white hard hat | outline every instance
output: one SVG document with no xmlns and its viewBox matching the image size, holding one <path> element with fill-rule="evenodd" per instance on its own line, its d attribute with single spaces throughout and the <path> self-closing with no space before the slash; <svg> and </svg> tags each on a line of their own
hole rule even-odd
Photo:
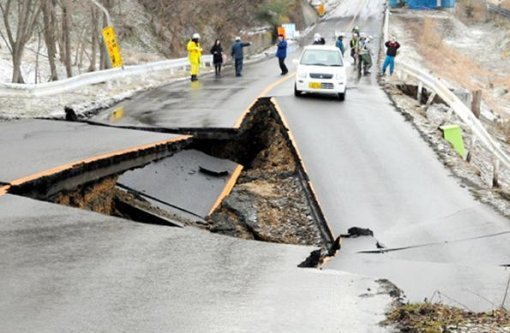
<svg viewBox="0 0 510 333">
<path fill-rule="evenodd" d="M 200 35 L 198 33 L 194 33 L 192 37 L 192 39 L 200 39 Z"/>
<path fill-rule="evenodd" d="M 321 35 L 319 33 L 315 33 L 314 35 L 314 39 L 316 39 L 316 40 L 321 38 Z"/>
<path fill-rule="evenodd" d="M 240 36 L 236 36 L 235 39 L 236 41 L 240 41 L 241 39 L 241 37 Z"/>
</svg>

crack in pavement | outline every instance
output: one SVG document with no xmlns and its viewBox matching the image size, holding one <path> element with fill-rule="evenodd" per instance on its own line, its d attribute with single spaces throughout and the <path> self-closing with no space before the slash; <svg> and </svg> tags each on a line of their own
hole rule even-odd
<svg viewBox="0 0 510 333">
<path fill-rule="evenodd" d="M 510 234 L 510 231 L 504 231 L 496 233 L 467 238 L 454 240 L 449 240 L 434 242 L 415 245 L 406 246 L 393 248 L 379 248 L 376 250 L 365 250 L 356 252 L 359 254 L 379 254 L 387 252 L 391 252 L 402 251 L 413 249 L 433 246 L 446 244 L 457 243 L 475 240 L 495 237 L 507 234 Z M 499 265 L 502 266 L 508 266 L 506 265 Z"/>
</svg>

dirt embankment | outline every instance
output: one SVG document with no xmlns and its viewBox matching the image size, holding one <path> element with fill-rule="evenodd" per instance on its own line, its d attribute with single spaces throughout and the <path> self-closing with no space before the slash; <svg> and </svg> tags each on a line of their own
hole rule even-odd
<svg viewBox="0 0 510 333">
<path fill-rule="evenodd" d="M 316 228 L 313 216 L 303 191 L 303 186 L 297 174 L 296 163 L 278 126 L 271 124 L 264 139 L 272 143 L 259 153 L 248 170 L 243 173 L 232 193 L 224 202 L 220 209 L 210 219 L 210 231 L 247 239 L 252 239 L 280 243 L 310 245 L 315 245 L 319 246 L 323 243 L 319 232 Z"/>
<path fill-rule="evenodd" d="M 204 50 L 209 50 L 217 37 L 224 42 L 224 48 L 229 47 L 235 36 L 239 35 L 246 40 L 253 40 L 255 27 L 267 27 L 274 38 L 276 27 L 283 23 L 294 22 L 299 30 L 306 28 L 309 6 L 303 7 L 303 0 L 254 0 L 250 1 L 240 0 L 207 0 L 185 1 L 163 0 L 159 1 L 147 0 L 138 0 L 145 8 L 151 19 L 151 27 L 156 36 L 168 46 L 172 56 L 184 56 L 186 52 L 184 45 L 193 33 L 198 31 L 202 36 L 202 42 L 205 46 Z M 246 52 L 252 52 L 249 48 Z"/>
<path fill-rule="evenodd" d="M 115 206 L 114 202 L 117 177 L 111 177 L 103 179 L 103 180 L 80 186 L 72 191 L 59 192 L 51 201 L 62 205 L 69 206 L 92 211 L 107 215 L 112 215 L 115 210 Z"/>
<path fill-rule="evenodd" d="M 465 89 L 469 92 L 481 90 L 485 106 L 503 118 L 510 118 L 510 61 L 510 21 L 492 18 L 487 13 L 478 0 L 468 1 L 460 1 L 456 14 L 437 11 L 395 11 L 390 20 L 390 32 L 398 38 L 403 47 L 397 59 L 410 64 L 415 64 L 421 68 L 428 68 L 455 87 Z"/>
<path fill-rule="evenodd" d="M 236 186 L 217 211 L 209 218 L 209 229 L 214 232 L 246 239 L 252 239 L 280 243 L 323 246 L 328 240 L 324 239 L 310 200 L 297 158 L 293 152 L 285 128 L 274 117 L 270 111 L 256 112 L 256 119 L 247 120 L 251 123 L 251 128 L 245 132 L 244 137 L 224 144 L 216 144 L 213 149 L 205 149 L 209 154 L 235 160 L 245 166 L 245 170 L 240 177 Z"/>
</svg>

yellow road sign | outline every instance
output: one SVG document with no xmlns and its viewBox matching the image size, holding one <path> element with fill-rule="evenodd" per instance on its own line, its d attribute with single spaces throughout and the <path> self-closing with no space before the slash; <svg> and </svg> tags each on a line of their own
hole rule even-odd
<svg viewBox="0 0 510 333">
<path fill-rule="evenodd" d="M 322 3 L 321 3 L 315 7 L 318 14 L 318 15 L 322 17 L 323 16 L 326 14 L 326 9 L 324 4 Z"/>
<path fill-rule="evenodd" d="M 103 39 L 105 43 L 111 62 L 113 68 L 120 67 L 123 65 L 123 61 L 121 55 L 119 46 L 116 37 L 115 31 L 113 26 L 107 26 L 102 30 Z"/>
<path fill-rule="evenodd" d="M 116 122 L 124 117 L 125 114 L 125 110 L 123 106 L 119 107 L 114 110 L 113 111 L 110 116 L 110 121 L 112 122 Z"/>
</svg>

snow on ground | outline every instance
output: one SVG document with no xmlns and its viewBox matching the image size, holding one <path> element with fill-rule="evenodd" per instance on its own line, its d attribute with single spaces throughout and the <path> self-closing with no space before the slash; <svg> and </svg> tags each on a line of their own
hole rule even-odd
<svg viewBox="0 0 510 333">
<path fill-rule="evenodd" d="M 480 89 L 483 91 L 486 113 L 491 110 L 500 116 L 508 119 L 510 115 L 510 94 L 506 91 L 510 84 L 510 64 L 509 60 L 510 44 L 510 29 L 498 26 L 492 21 L 467 25 L 460 21 L 451 12 L 433 11 L 392 10 L 390 18 L 390 34 L 396 36 L 402 46 L 396 61 L 404 62 L 422 69 L 434 71 L 436 75 L 448 81 L 452 87 L 470 90 Z M 423 35 L 435 33 L 427 30 L 425 20 L 437 30 L 437 37 L 443 44 L 434 52 L 433 46 L 423 44 Z"/>
<path fill-rule="evenodd" d="M 340 4 L 334 11 L 331 15 L 333 17 L 352 17 L 356 16 L 362 20 L 366 19 L 370 17 L 382 15 L 381 9 L 383 0 L 343 0 Z M 357 16 L 361 12 L 361 16 Z M 364 9 L 361 11 L 362 7 Z"/>
</svg>

